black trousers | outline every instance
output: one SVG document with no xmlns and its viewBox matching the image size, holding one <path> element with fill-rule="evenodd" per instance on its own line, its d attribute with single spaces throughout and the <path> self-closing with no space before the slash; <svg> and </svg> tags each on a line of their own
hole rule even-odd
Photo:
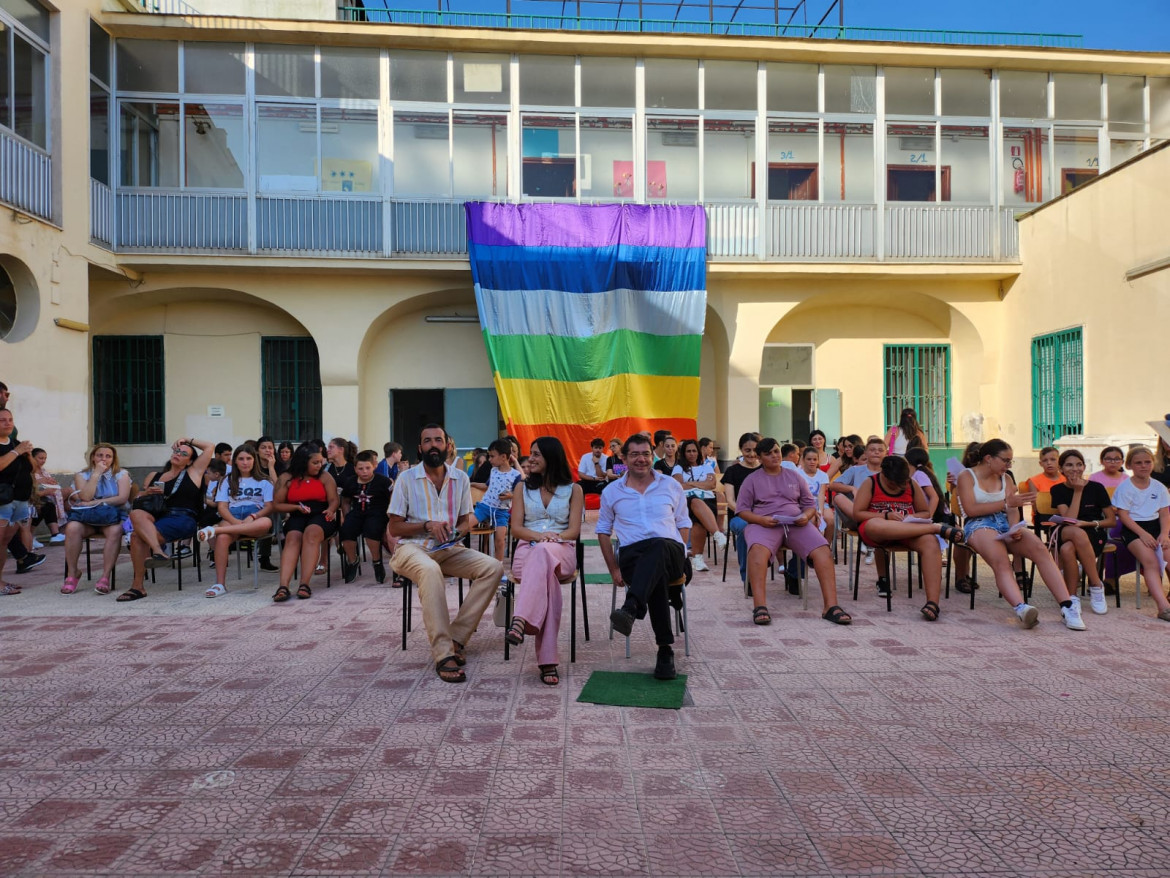
<svg viewBox="0 0 1170 878">
<path fill-rule="evenodd" d="M 668 585 L 684 577 L 686 556 L 684 547 L 679 541 L 663 538 L 653 538 L 620 547 L 618 562 L 628 593 L 623 607 L 639 619 L 649 615 L 656 641 L 660 646 L 673 644 L 674 638 L 670 616 L 670 604 L 668 598 Z"/>
</svg>

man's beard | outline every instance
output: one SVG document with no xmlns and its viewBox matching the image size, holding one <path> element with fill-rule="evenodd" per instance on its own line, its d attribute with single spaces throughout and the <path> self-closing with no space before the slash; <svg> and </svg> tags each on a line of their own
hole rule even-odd
<svg viewBox="0 0 1170 878">
<path fill-rule="evenodd" d="M 431 468 L 436 468 L 442 465 L 445 461 L 445 454 L 442 449 L 432 448 L 429 451 L 422 453 L 421 457 L 425 465 Z"/>
</svg>

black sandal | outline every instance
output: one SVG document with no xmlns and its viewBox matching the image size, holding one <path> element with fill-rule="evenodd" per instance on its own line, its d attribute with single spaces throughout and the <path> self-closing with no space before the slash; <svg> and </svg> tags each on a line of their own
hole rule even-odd
<svg viewBox="0 0 1170 878">
<path fill-rule="evenodd" d="M 964 577 L 956 580 L 955 587 L 957 592 L 964 594 L 971 594 L 973 590 L 979 589 L 979 583 L 970 577 Z"/>
<path fill-rule="evenodd" d="M 766 606 L 759 606 L 754 608 L 752 616 L 752 621 L 758 625 L 769 625 L 772 620 L 768 610 Z"/>
<path fill-rule="evenodd" d="M 146 597 L 148 595 L 139 589 L 135 588 L 129 588 L 115 599 L 118 602 L 126 602 L 135 601 Z"/>
<path fill-rule="evenodd" d="M 298 588 L 295 596 L 299 599 L 309 599 L 312 595 L 311 589 L 308 583 L 301 583 Z"/>
<path fill-rule="evenodd" d="M 966 539 L 963 532 L 959 527 L 943 524 L 940 525 L 939 536 L 952 544 L 964 544 Z"/>
<path fill-rule="evenodd" d="M 275 602 L 284 602 L 290 599 L 291 593 L 288 586 L 280 585 L 274 594 L 272 600 Z"/>
<path fill-rule="evenodd" d="M 822 615 L 822 619 L 824 619 L 838 625 L 847 625 L 851 624 L 852 620 L 851 616 L 838 605 L 833 605 L 826 610 Z"/>
<path fill-rule="evenodd" d="M 452 683 L 462 683 L 466 681 L 466 673 L 460 668 L 456 657 L 453 654 L 436 663 L 436 671 L 439 678 L 445 682 Z"/>
<path fill-rule="evenodd" d="M 511 625 L 505 633 L 505 639 L 507 643 L 513 646 L 518 646 L 523 643 L 526 626 L 526 623 L 521 617 L 514 616 Z"/>
<path fill-rule="evenodd" d="M 452 641 L 454 652 L 454 657 L 457 664 L 461 667 L 465 666 L 467 662 L 465 649 L 465 645 L 456 641 Z"/>
<path fill-rule="evenodd" d="M 921 608 L 920 612 L 927 621 L 935 621 L 939 618 L 940 612 L 940 607 L 935 601 L 929 601 Z"/>
<path fill-rule="evenodd" d="M 546 685 L 553 686 L 559 685 L 559 681 L 558 666 L 554 664 L 550 665 L 539 665 L 541 682 Z"/>
</svg>

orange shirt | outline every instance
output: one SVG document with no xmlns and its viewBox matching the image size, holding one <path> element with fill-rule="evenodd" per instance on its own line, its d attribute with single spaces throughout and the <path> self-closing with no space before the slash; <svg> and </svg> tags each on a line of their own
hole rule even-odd
<svg viewBox="0 0 1170 878">
<path fill-rule="evenodd" d="M 1027 491 L 1033 489 L 1040 493 L 1051 492 L 1051 488 L 1055 485 L 1064 483 L 1067 479 L 1062 475 L 1054 479 L 1052 479 L 1042 472 L 1027 479 L 1020 487 L 1020 491 Z"/>
</svg>

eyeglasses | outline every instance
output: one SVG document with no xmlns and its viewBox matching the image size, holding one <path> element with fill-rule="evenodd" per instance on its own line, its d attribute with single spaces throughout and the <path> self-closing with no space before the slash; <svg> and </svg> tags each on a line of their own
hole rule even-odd
<svg viewBox="0 0 1170 878">
<path fill-rule="evenodd" d="M 1122 463 L 1124 458 L 1116 457 L 1107 457 L 1102 459 L 1103 462 L 1114 463 Z"/>
<path fill-rule="evenodd" d="M 997 459 L 1003 462 L 1009 466 L 1014 462 L 1014 458 L 1004 458 L 1001 456 L 997 456 Z"/>
</svg>

